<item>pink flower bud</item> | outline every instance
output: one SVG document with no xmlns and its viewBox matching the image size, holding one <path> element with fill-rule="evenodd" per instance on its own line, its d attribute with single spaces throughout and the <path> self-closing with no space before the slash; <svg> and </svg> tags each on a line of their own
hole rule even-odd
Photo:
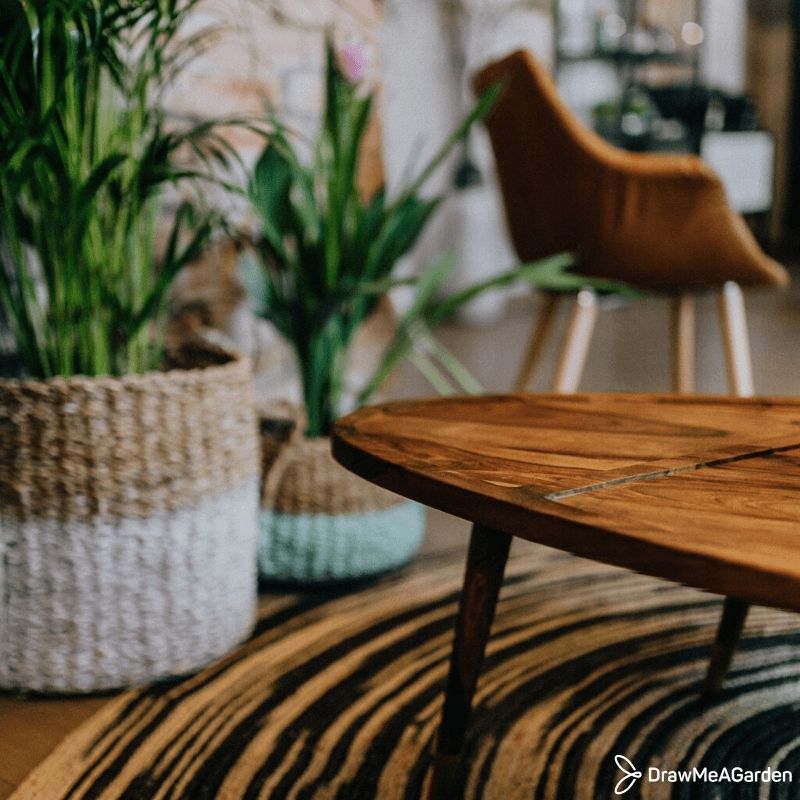
<svg viewBox="0 0 800 800">
<path fill-rule="evenodd" d="M 364 46 L 359 42 L 350 42 L 340 49 L 338 53 L 338 57 L 339 67 L 346 80 L 352 84 L 359 83 L 366 76 L 368 65 L 368 59 Z"/>
</svg>

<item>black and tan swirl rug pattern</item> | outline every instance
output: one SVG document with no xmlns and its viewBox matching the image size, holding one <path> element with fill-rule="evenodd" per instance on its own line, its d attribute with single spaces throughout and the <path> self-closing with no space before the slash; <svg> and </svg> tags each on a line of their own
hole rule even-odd
<svg viewBox="0 0 800 800">
<path fill-rule="evenodd" d="M 800 798 L 800 616 L 755 608 L 725 691 L 713 703 L 699 700 L 697 690 L 720 607 L 718 599 L 684 588 L 526 545 L 512 555 L 482 679 L 461 778 L 463 797 L 508 800 L 594 800 L 612 798 L 619 775 L 613 756 L 623 754 L 642 771 L 651 766 L 792 770 L 797 783 L 765 786 L 636 783 L 625 798 Z M 14 800 L 59 800 L 63 798 L 229 800 L 265 798 L 419 798 L 436 726 L 451 637 L 451 626 L 463 568 L 463 553 L 424 557 L 406 572 L 350 594 L 291 595 L 265 602 L 255 637 L 229 659 L 187 679 L 120 695 L 69 737 L 17 792 Z"/>
</svg>

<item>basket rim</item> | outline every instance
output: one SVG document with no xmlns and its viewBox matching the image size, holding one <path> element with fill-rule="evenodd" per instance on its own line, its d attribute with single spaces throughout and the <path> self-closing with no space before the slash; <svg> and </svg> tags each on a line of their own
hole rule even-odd
<svg viewBox="0 0 800 800">
<path fill-rule="evenodd" d="M 56 376 L 44 379 L 38 378 L 12 378 L 0 377 L 0 391 L 18 391 L 22 390 L 40 392 L 46 392 L 53 389 L 76 389 L 89 386 L 96 388 L 143 388 L 160 385 L 177 377 L 203 376 L 213 377 L 216 372 L 227 372 L 236 367 L 250 368 L 250 358 L 246 355 L 230 351 L 220 351 L 228 359 L 220 364 L 201 365 L 189 367 L 176 366 L 142 373 L 136 373 L 117 376 L 110 375 L 90 376 L 80 374 L 68 377 Z"/>
</svg>

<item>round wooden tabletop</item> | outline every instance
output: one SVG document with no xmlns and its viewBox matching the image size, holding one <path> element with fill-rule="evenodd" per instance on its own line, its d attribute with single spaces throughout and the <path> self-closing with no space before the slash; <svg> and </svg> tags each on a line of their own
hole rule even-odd
<svg viewBox="0 0 800 800">
<path fill-rule="evenodd" d="M 333 456 L 348 469 L 377 484 L 425 504 L 488 527 L 583 556 L 764 605 L 800 610 L 800 400 L 610 394 L 516 395 L 446 398 L 394 403 L 362 409 L 338 421 L 333 436 Z"/>
</svg>

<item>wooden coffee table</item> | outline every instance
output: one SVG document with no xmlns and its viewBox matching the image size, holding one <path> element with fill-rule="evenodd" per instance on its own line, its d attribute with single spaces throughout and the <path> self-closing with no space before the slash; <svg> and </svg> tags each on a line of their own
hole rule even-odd
<svg viewBox="0 0 800 800">
<path fill-rule="evenodd" d="M 800 401 L 690 397 L 671 395 L 520 395 L 422 400 L 365 408 L 338 421 L 333 436 L 333 455 L 347 468 L 378 485 L 473 522 L 467 562 L 430 792 L 432 797 L 447 797 L 450 778 L 463 744 L 474 693 L 512 535 L 586 557 L 728 596 L 709 672 L 708 686 L 715 689 L 723 678 L 750 603 L 800 611 Z"/>
</svg>

